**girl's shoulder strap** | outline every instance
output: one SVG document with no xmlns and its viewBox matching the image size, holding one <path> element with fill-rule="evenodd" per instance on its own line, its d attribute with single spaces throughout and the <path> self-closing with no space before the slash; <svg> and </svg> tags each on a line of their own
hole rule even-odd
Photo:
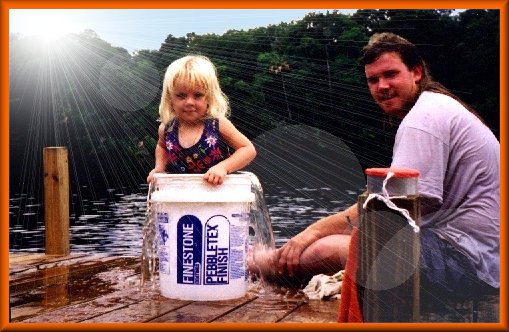
<svg viewBox="0 0 509 332">
<path fill-rule="evenodd" d="M 208 118 L 204 120 L 205 127 L 208 128 L 213 129 L 211 130 L 217 131 L 219 127 L 219 119 L 217 118 Z"/>
<path fill-rule="evenodd" d="M 176 131 L 178 128 L 178 123 L 177 119 L 174 119 L 170 121 L 169 122 L 165 127 L 165 133 L 170 133 Z"/>
</svg>

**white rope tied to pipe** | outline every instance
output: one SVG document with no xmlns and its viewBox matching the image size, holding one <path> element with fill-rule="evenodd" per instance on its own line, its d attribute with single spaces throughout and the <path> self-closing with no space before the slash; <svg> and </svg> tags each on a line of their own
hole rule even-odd
<svg viewBox="0 0 509 332">
<path fill-rule="evenodd" d="M 420 231 L 419 227 L 409 214 L 408 210 L 400 208 L 393 203 L 389 198 L 401 198 L 407 196 L 396 196 L 390 197 L 386 188 L 386 183 L 387 185 L 388 180 L 394 176 L 394 172 L 389 171 L 386 177 L 383 182 L 382 189 L 382 195 L 375 193 L 369 194 L 366 200 L 363 205 L 363 209 L 365 209 L 369 201 L 375 198 L 384 202 L 387 207 L 399 213 L 405 217 L 409 224 L 413 229 L 416 234 Z"/>
</svg>

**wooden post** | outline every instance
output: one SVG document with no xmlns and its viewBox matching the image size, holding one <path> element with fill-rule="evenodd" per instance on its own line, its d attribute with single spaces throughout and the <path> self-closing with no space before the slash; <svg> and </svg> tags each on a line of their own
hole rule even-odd
<svg viewBox="0 0 509 332">
<path fill-rule="evenodd" d="M 419 261 L 420 250 L 419 233 L 415 233 L 413 229 L 402 215 L 391 210 L 382 202 L 375 199 L 370 201 L 365 209 L 361 209 L 361 220 L 359 228 L 359 267 L 357 277 L 359 296 L 362 308 L 364 322 L 416 322 L 420 320 L 420 284 Z M 411 217 L 418 225 L 420 218 L 420 196 L 408 196 L 390 199 L 396 206 L 408 210 Z M 358 197 L 358 202 L 361 207 L 367 197 L 366 193 Z"/>
<path fill-rule="evenodd" d="M 48 147 L 43 149 L 44 187 L 45 235 L 45 251 L 46 255 L 69 255 L 70 248 L 69 243 L 69 182 L 68 159 L 67 149 L 64 147 Z"/>
</svg>

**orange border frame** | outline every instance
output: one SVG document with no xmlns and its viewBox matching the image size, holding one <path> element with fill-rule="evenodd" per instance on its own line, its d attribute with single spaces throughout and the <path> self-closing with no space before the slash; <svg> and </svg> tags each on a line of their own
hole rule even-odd
<svg viewBox="0 0 509 332">
<path fill-rule="evenodd" d="M 251 0 L 245 1 L 231 0 L 211 1 L 207 0 L 183 1 L 178 2 L 159 0 L 138 1 L 134 0 L 80 0 L 70 1 L 60 0 L 40 1 L 18 0 L 0 0 L 0 51 L 0 64 L 1 72 L 0 88 L 0 213 L 2 222 L 0 236 L 0 330 L 12 331 L 25 330 L 103 330 L 107 329 L 132 330 L 166 330 L 170 329 L 187 330 L 258 330 L 262 329 L 273 330 L 317 330 L 410 330 L 446 329 L 457 330 L 508 330 L 507 317 L 507 223 L 507 206 L 503 203 L 507 202 L 507 105 L 507 36 L 508 0 L 469 1 L 449 0 L 412 1 L 392 0 L 383 3 L 383 8 L 421 9 L 435 8 L 484 9 L 500 9 L 500 57 L 501 61 L 500 114 L 501 175 L 501 276 L 500 323 L 427 323 L 347 324 L 236 324 L 166 323 L 156 324 L 152 323 L 100 324 L 43 324 L 9 323 L 8 268 L 9 253 L 8 238 L 8 172 L 9 158 L 8 149 L 9 135 L 8 70 L 9 56 L 8 45 L 9 9 L 36 8 L 83 8 L 105 9 L 118 8 L 133 9 L 154 8 L 219 9 L 224 8 L 251 9 L 255 8 L 270 9 L 292 8 L 296 9 L 317 8 L 380 8 L 381 3 L 377 1 L 346 1 L 316 0 L 311 3 L 300 0 Z"/>
</svg>

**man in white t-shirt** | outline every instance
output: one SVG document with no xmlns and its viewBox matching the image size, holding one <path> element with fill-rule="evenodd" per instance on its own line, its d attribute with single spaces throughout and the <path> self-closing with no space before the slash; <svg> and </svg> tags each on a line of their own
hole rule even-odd
<svg viewBox="0 0 509 332">
<path fill-rule="evenodd" d="M 479 288 L 498 290 L 500 283 L 500 236 L 500 144 L 489 128 L 485 125 L 475 111 L 438 83 L 432 80 L 425 63 L 419 55 L 415 45 L 400 36 L 390 33 L 381 33 L 373 35 L 363 50 L 360 62 L 364 67 L 369 89 L 374 99 L 385 113 L 402 119 L 396 135 L 391 167 L 416 168 L 420 173 L 418 188 L 422 199 L 421 237 L 421 254 L 420 259 L 421 285 L 445 295 L 463 293 Z M 354 205 L 344 211 L 319 220 L 291 239 L 276 252 L 276 269 L 281 276 L 306 277 L 313 274 L 337 271 L 346 265 L 352 225 L 359 225 L 358 206 Z"/>
</svg>

